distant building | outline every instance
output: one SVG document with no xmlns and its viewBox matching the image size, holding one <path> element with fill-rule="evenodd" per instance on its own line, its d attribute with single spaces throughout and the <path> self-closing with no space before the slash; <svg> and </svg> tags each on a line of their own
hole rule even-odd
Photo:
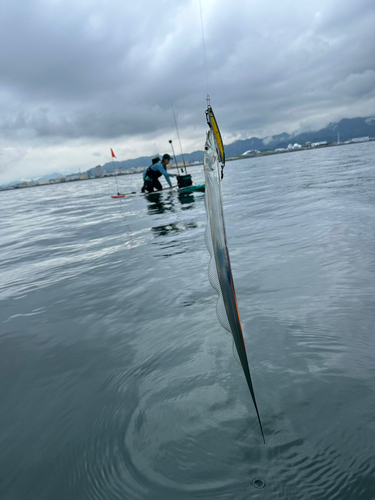
<svg viewBox="0 0 375 500">
<path fill-rule="evenodd" d="M 19 188 L 24 188 L 28 187 L 28 183 L 27 181 L 23 181 L 14 185 L 14 188 L 18 189 Z"/>
<path fill-rule="evenodd" d="M 255 155 L 259 153 L 259 151 L 257 150 L 247 150 L 249 151 L 244 151 L 246 152 L 242 153 L 242 156 Z"/>
<path fill-rule="evenodd" d="M 321 141 L 319 142 L 311 143 L 311 147 L 314 147 L 325 146 L 329 143 L 326 141 Z"/>
<path fill-rule="evenodd" d="M 95 177 L 102 177 L 103 174 L 102 173 L 101 165 L 99 165 L 95 167 Z"/>
<path fill-rule="evenodd" d="M 45 178 L 40 178 L 42 179 L 39 179 L 36 181 L 37 185 L 45 185 L 49 184 L 49 180 Z"/>
<path fill-rule="evenodd" d="M 371 139 L 370 138 L 369 136 L 365 136 L 367 137 L 363 137 L 355 138 L 351 139 L 351 142 L 367 142 Z"/>
<path fill-rule="evenodd" d="M 57 183 L 66 182 L 66 180 L 64 176 L 61 175 L 53 180 L 55 181 L 53 182 Z"/>
</svg>

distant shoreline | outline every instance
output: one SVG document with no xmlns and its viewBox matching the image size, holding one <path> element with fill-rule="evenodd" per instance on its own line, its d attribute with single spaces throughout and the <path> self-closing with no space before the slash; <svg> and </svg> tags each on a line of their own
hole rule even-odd
<svg viewBox="0 0 375 500">
<path fill-rule="evenodd" d="M 299 151 L 313 150 L 322 149 L 330 147 L 344 146 L 369 142 L 374 142 L 375 138 L 370 138 L 369 140 L 359 141 L 346 141 L 342 143 L 332 143 L 317 145 L 313 147 L 309 146 L 302 146 L 295 149 L 288 149 L 276 151 L 274 150 L 264 151 L 260 151 L 246 155 L 244 154 L 226 159 L 227 162 L 231 161 L 235 161 L 243 159 L 256 158 L 273 155 L 288 153 L 293 153 Z M 79 182 L 128 175 L 136 175 L 141 173 L 149 167 L 144 167 L 143 170 L 136 172 L 120 172 L 115 174 L 111 173 L 96 177 L 91 177 L 66 180 L 66 179 L 60 181 L 48 182 L 42 184 L 22 185 L 16 183 L 13 185 L 8 187 L 0 186 L 0 191 L 10 191 L 16 189 L 22 189 L 47 186 L 59 184 L 63 184 L 73 182 Z M 183 165 L 173 165 L 168 166 L 168 170 L 174 170 L 186 167 Z M 189 164 L 185 166 L 188 168 L 203 165 L 203 162 L 199 163 Z"/>
</svg>

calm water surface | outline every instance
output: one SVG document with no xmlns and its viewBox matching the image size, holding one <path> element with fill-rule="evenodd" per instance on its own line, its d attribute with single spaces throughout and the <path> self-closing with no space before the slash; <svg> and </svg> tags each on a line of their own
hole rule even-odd
<svg viewBox="0 0 375 500">
<path fill-rule="evenodd" d="M 115 191 L 114 179 L 78 182 L 0 193 L 1 266 L 0 299 L 0 500 L 191 500 L 199 499 L 236 500 L 260 499 L 271 500 L 373 500 L 375 496 L 375 251 L 375 142 L 230 162 L 225 169 L 223 196 L 232 266 L 252 375 L 267 442 L 264 446 L 243 373 L 233 356 L 231 338 L 219 324 L 215 314 L 216 295 L 206 278 L 209 256 L 204 244 L 206 220 L 203 193 L 182 197 L 172 190 L 151 196 L 128 196 L 122 201 L 109 198 Z M 140 174 L 118 178 L 124 190 L 141 190 Z M 190 169 L 196 183 L 203 181 L 203 167 Z"/>
</svg>

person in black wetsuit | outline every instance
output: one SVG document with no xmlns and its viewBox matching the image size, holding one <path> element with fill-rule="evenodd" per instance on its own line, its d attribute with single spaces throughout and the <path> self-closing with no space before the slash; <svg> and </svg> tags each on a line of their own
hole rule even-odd
<svg viewBox="0 0 375 500">
<path fill-rule="evenodd" d="M 170 177 L 177 177 L 177 174 L 168 174 L 166 170 L 167 166 L 170 162 L 171 158 L 169 154 L 164 154 L 161 162 L 159 158 L 152 159 L 152 164 L 143 174 L 144 183 L 141 190 L 144 194 L 146 191 L 150 193 L 155 191 L 153 190 L 162 190 L 163 188 L 158 178 L 163 174 L 170 187 L 172 187 Z"/>
</svg>

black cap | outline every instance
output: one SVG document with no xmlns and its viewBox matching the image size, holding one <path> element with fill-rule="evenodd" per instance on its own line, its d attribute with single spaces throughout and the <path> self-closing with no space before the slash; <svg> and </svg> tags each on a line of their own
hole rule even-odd
<svg viewBox="0 0 375 500">
<path fill-rule="evenodd" d="M 167 153 L 163 155 L 162 159 L 165 160 L 165 159 L 172 160 L 173 158 Z"/>
</svg>

